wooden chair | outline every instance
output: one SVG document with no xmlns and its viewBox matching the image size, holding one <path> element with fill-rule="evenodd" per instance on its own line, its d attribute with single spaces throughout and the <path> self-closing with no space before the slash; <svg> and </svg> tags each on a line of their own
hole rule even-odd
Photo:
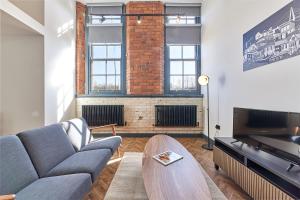
<svg viewBox="0 0 300 200">
<path fill-rule="evenodd" d="M 15 200 L 16 196 L 15 194 L 11 194 L 7 195 L 0 195 L 0 200 Z"/>
<path fill-rule="evenodd" d="M 110 127 L 112 131 L 112 136 L 117 136 L 115 126 L 116 128 L 117 124 L 109 124 L 107 125 L 97 126 L 93 127 L 89 127 L 89 129 L 92 135 L 93 133 L 93 131 L 97 129 L 105 128 L 109 128 Z M 118 157 L 120 157 L 120 147 L 122 146 L 122 143 L 119 148 L 118 146 L 117 153 L 118 151 Z"/>
</svg>

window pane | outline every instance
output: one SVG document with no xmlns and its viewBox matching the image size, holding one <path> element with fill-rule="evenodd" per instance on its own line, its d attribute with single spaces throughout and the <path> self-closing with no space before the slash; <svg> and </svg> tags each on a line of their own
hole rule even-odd
<svg viewBox="0 0 300 200">
<path fill-rule="evenodd" d="M 115 90 L 115 76 L 107 76 L 107 90 Z"/>
<path fill-rule="evenodd" d="M 120 80 L 120 76 L 116 76 L 116 90 L 120 90 L 121 88 Z"/>
<path fill-rule="evenodd" d="M 170 74 L 173 75 L 181 75 L 182 73 L 182 61 L 171 61 L 170 64 Z"/>
<path fill-rule="evenodd" d="M 184 89 L 196 89 L 196 83 L 195 76 L 184 76 Z"/>
<path fill-rule="evenodd" d="M 111 19 L 107 16 L 103 16 L 102 21 L 101 19 L 101 24 L 111 24 Z"/>
<path fill-rule="evenodd" d="M 121 17 L 119 16 L 104 16 L 104 20 L 105 19 L 102 23 L 103 24 L 117 24 L 121 23 Z"/>
<path fill-rule="evenodd" d="M 120 74 L 120 61 L 107 61 L 107 74 L 114 75 L 116 74 Z"/>
<path fill-rule="evenodd" d="M 187 75 L 192 75 L 196 74 L 196 66 L 195 61 L 185 61 L 184 64 L 184 74 Z"/>
<path fill-rule="evenodd" d="M 176 24 L 178 20 L 175 20 L 178 18 L 174 16 L 168 16 L 167 20 L 168 24 Z"/>
<path fill-rule="evenodd" d="M 121 17 L 119 16 L 111 16 L 111 23 L 121 23 Z"/>
<path fill-rule="evenodd" d="M 195 19 L 196 18 L 192 16 L 188 16 L 187 19 L 187 24 L 196 24 L 195 21 L 196 23 Z"/>
<path fill-rule="evenodd" d="M 91 19 L 91 23 L 94 24 L 101 24 L 101 19 L 100 21 L 101 17 L 99 16 L 93 16 L 89 19 Z"/>
<path fill-rule="evenodd" d="M 92 16 L 90 19 L 91 24 L 99 25 L 102 24 L 120 24 L 121 22 L 121 17 L 119 16 Z"/>
<path fill-rule="evenodd" d="M 180 17 L 179 24 L 186 24 L 186 17 Z"/>
<path fill-rule="evenodd" d="M 92 46 L 92 54 L 93 58 L 106 58 L 106 46 Z"/>
<path fill-rule="evenodd" d="M 116 74 L 121 74 L 120 70 L 121 66 L 120 61 L 115 61 Z"/>
<path fill-rule="evenodd" d="M 186 17 L 182 16 L 168 16 L 167 20 L 167 24 L 186 24 Z"/>
<path fill-rule="evenodd" d="M 173 59 L 179 59 L 183 56 L 180 55 L 182 54 L 181 50 L 182 52 L 181 48 L 182 50 L 181 46 L 171 46 L 169 47 L 170 51 L 170 58 Z"/>
<path fill-rule="evenodd" d="M 115 61 L 107 61 L 107 74 L 113 74 L 114 76 L 115 72 Z"/>
<path fill-rule="evenodd" d="M 105 61 L 93 61 L 92 64 L 92 74 L 106 74 L 105 63 Z"/>
<path fill-rule="evenodd" d="M 91 16 L 91 23 L 96 25 L 103 24 L 104 23 L 106 18 L 101 16 Z"/>
<path fill-rule="evenodd" d="M 191 59 L 195 58 L 195 46 L 183 46 L 183 58 L 186 59 Z"/>
<path fill-rule="evenodd" d="M 105 76 L 92 76 L 92 90 L 101 90 L 105 89 L 106 85 L 105 87 Z"/>
<path fill-rule="evenodd" d="M 170 89 L 173 90 L 182 90 L 182 76 L 171 76 L 170 79 Z"/>
<path fill-rule="evenodd" d="M 112 45 L 114 46 L 108 46 L 108 58 L 121 58 L 121 47 L 117 45 Z"/>
</svg>

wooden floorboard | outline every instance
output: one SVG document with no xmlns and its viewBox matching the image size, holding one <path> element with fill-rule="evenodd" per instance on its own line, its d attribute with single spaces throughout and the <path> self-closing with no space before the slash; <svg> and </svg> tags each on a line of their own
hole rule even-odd
<svg viewBox="0 0 300 200">
<path fill-rule="evenodd" d="M 180 143 L 184 145 L 187 149 L 196 159 L 203 167 L 212 179 L 229 200 L 238 200 L 251 199 L 248 195 L 242 191 L 242 189 L 227 177 L 222 170 L 216 171 L 214 167 L 213 159 L 213 155 L 212 151 L 208 151 L 201 148 L 201 145 L 205 143 L 205 140 L 201 138 L 176 138 Z M 117 154 L 115 154 L 104 170 L 102 172 L 98 179 L 93 185 L 91 192 L 86 196 L 85 200 L 100 200 L 104 199 L 105 194 L 110 184 L 119 165 L 120 161 Z M 121 150 L 121 156 L 126 152 L 143 152 L 145 145 L 149 138 L 133 138 L 123 138 Z"/>
</svg>

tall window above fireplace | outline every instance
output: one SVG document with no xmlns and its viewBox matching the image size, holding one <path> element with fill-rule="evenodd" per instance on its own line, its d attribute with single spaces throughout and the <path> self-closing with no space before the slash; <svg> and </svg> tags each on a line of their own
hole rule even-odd
<svg viewBox="0 0 300 200">
<path fill-rule="evenodd" d="M 200 87 L 197 83 L 197 79 L 201 72 L 201 45 L 201 5 L 181 4 L 167 4 L 165 8 L 165 12 L 172 15 L 165 17 L 165 93 L 176 95 L 196 95 L 200 94 Z"/>
<path fill-rule="evenodd" d="M 86 18 L 87 48 L 87 79 L 88 93 L 97 95 L 122 94 L 125 90 L 125 62 L 124 31 L 124 23 L 125 17 L 120 16 L 123 12 L 123 5 L 119 4 L 92 4 L 88 6 Z"/>
</svg>

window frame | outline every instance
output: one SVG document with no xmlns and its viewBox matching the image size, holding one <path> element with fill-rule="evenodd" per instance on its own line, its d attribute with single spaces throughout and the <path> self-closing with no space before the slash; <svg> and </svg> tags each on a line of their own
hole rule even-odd
<svg viewBox="0 0 300 200">
<path fill-rule="evenodd" d="M 201 26 L 201 16 L 196 16 L 195 20 L 195 24 L 177 23 L 173 24 L 168 23 L 168 19 L 169 18 L 165 17 L 164 30 L 164 95 L 167 96 L 189 97 L 191 97 L 197 96 L 202 97 L 201 91 L 201 87 L 198 83 L 198 78 L 201 74 L 201 36 L 199 36 L 200 38 L 200 44 L 167 44 L 166 40 L 167 36 L 166 34 L 167 30 L 167 27 L 174 26 L 186 27 L 190 27 Z M 192 90 L 171 90 L 170 85 L 170 65 L 169 50 L 168 46 L 170 45 L 195 45 L 196 47 L 195 57 L 196 61 L 196 89 Z M 165 13 L 168 5 L 165 5 Z M 186 16 L 182 16 L 185 17 L 192 17 L 188 15 Z M 173 17 L 176 16 L 175 14 Z"/>
<path fill-rule="evenodd" d="M 121 71 L 122 53 L 122 44 L 113 44 L 115 43 L 110 44 L 106 43 L 102 44 L 92 43 L 89 48 L 90 48 L 91 55 L 89 59 L 90 67 L 90 75 L 89 77 L 90 81 L 89 86 L 92 93 L 106 92 L 111 93 L 115 93 L 121 90 Z M 105 77 L 106 86 L 107 88 L 107 78 L 110 77 L 115 77 L 119 76 L 120 80 L 119 82 L 120 85 L 118 91 L 117 89 L 113 90 L 109 89 L 97 90 L 92 90 L 92 81 L 94 76 L 99 77 Z M 98 74 L 92 73 L 92 66 L 93 62 L 98 62 L 96 61 L 101 61 L 105 62 L 105 66 L 106 70 L 105 74 Z M 110 61 L 114 62 L 119 61 L 120 63 L 120 73 L 118 74 L 117 73 L 111 74 L 107 73 L 107 62 L 111 62 Z M 93 55 L 93 50 L 91 49 L 96 46 L 104 46 L 106 49 L 106 54 L 105 58 L 94 58 Z M 120 50 L 121 50 L 119 58 L 109 58 L 108 55 L 108 47 L 112 47 L 113 46 L 120 46 Z M 115 80 L 115 87 L 116 85 L 116 78 Z"/>
<path fill-rule="evenodd" d="M 85 30 L 86 36 L 87 36 L 85 40 L 86 42 L 86 60 L 85 58 L 86 65 L 86 69 L 85 90 L 85 94 L 89 96 L 122 96 L 126 95 L 126 28 L 125 30 L 126 24 L 126 17 L 121 16 L 121 24 L 117 23 L 108 24 L 90 25 L 91 26 L 122 26 L 122 41 L 119 45 L 121 46 L 120 70 L 120 90 L 92 90 L 92 78 L 91 73 L 92 69 L 91 62 L 91 48 L 92 44 L 88 42 L 88 26 L 86 26 Z M 89 22 L 88 13 L 88 9 L 86 9 L 86 16 L 85 20 L 87 25 Z M 97 43 L 102 45 L 109 44 L 115 44 L 113 43 Z M 124 4 L 122 8 L 124 14 L 125 8 Z"/>
<path fill-rule="evenodd" d="M 201 86 L 199 85 L 197 80 L 201 73 L 201 45 L 183 44 L 165 44 L 165 93 L 166 95 L 179 96 L 190 96 L 201 95 Z M 171 74 L 170 72 L 171 68 L 170 63 L 171 65 L 171 61 L 183 61 L 181 62 L 188 61 L 195 61 L 195 89 L 193 89 L 171 90 Z M 184 59 L 183 57 L 178 59 L 177 58 L 171 59 L 170 56 L 170 46 L 181 46 L 182 49 L 184 45 L 185 46 L 195 46 L 195 58 L 190 58 Z M 184 73 L 182 73 L 181 76 L 184 77 Z M 184 84 L 184 80 L 182 80 L 182 85 Z M 180 53 L 183 55 L 183 52 Z"/>
<path fill-rule="evenodd" d="M 92 18 L 94 17 L 95 18 L 99 18 L 98 21 L 101 17 L 99 16 L 90 16 L 88 17 L 88 21 L 87 25 L 90 26 L 118 26 L 122 25 L 122 16 L 118 16 L 102 15 L 104 16 L 101 16 L 105 18 L 105 21 L 100 23 L 93 23 L 93 20 L 97 20 Z M 114 20 L 118 20 L 120 22 L 113 22 Z"/>
</svg>

